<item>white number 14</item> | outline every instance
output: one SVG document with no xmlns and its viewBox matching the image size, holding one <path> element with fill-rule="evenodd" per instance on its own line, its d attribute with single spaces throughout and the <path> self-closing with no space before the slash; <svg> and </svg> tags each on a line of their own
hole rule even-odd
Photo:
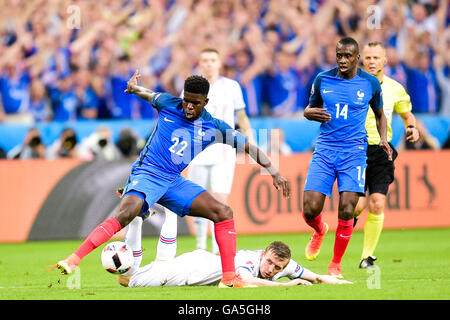
<svg viewBox="0 0 450 320">
<path fill-rule="evenodd" d="M 336 118 L 339 118 L 341 116 L 345 118 L 343 119 L 347 119 L 348 105 L 349 104 L 345 104 L 342 108 L 342 110 L 340 110 L 340 104 L 335 104 L 336 108 Z"/>
</svg>

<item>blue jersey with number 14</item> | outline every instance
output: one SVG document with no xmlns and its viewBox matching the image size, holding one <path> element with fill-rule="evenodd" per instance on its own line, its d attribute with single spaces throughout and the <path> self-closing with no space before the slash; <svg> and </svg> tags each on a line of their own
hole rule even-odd
<svg viewBox="0 0 450 320">
<path fill-rule="evenodd" d="M 231 127 L 223 121 L 213 117 L 204 109 L 202 114 L 196 121 L 189 121 L 185 116 L 182 106 L 182 99 L 171 95 L 167 93 L 156 93 L 151 102 L 152 106 L 158 110 L 159 117 L 155 128 L 140 155 L 133 165 L 131 174 L 150 173 L 163 179 L 169 181 L 175 180 L 197 154 L 213 143 L 223 143 L 228 144 L 236 148 L 244 145 L 247 140 L 243 135 Z"/>
<path fill-rule="evenodd" d="M 325 108 L 327 113 L 331 114 L 331 120 L 321 124 L 319 136 L 316 145 L 316 149 L 325 148 L 345 152 L 358 152 L 367 148 L 367 135 L 365 127 L 365 122 L 369 106 L 375 111 L 383 107 L 381 85 L 376 77 L 360 69 L 357 70 L 357 74 L 351 79 L 344 79 L 338 76 L 338 67 L 327 71 L 323 72 L 317 75 L 311 90 L 310 103 L 311 107 L 321 107 Z"/>
</svg>

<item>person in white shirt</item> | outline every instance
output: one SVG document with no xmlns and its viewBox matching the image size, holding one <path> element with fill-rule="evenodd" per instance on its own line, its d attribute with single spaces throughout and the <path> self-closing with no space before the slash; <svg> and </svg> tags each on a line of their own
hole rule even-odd
<svg viewBox="0 0 450 320">
<path fill-rule="evenodd" d="M 217 285 L 220 281 L 222 275 L 220 257 L 206 250 L 197 249 L 190 252 L 184 253 L 177 257 L 162 261 L 154 261 L 142 267 L 139 267 L 142 260 L 142 252 L 135 259 L 135 264 L 128 272 L 118 276 L 118 280 L 121 285 L 129 287 L 185 286 Z M 352 284 L 352 282 L 325 275 L 319 275 L 303 267 L 291 258 L 290 248 L 284 243 L 279 241 L 274 241 L 264 250 L 238 250 L 235 257 L 236 272 L 243 279 L 248 287 L 309 285 L 321 283 L 332 284 Z M 142 221 L 141 217 L 136 217 L 129 226 L 125 241 L 132 248 L 141 248 L 141 231 Z M 289 282 L 281 282 L 275 281 L 284 277 L 290 278 Z"/>
<path fill-rule="evenodd" d="M 209 101 L 205 108 L 213 117 L 223 120 L 233 128 L 235 127 L 235 118 L 241 132 L 254 144 L 254 140 L 249 120 L 247 116 L 241 88 L 236 81 L 220 75 L 222 64 L 219 52 L 213 48 L 206 48 L 200 51 L 198 64 L 201 75 L 210 81 L 210 89 L 208 95 Z M 188 170 L 188 179 L 201 186 L 212 193 L 214 197 L 222 203 L 226 203 L 232 186 L 236 159 L 236 152 L 230 146 L 222 144 L 215 144 L 201 152 L 191 163 Z M 175 256 L 177 244 L 177 215 L 166 209 L 166 218 L 161 230 L 157 251 L 157 260 L 164 260 Z M 195 218 L 194 223 L 198 249 L 207 249 L 208 220 L 203 218 Z M 214 228 L 211 226 L 212 252 L 218 254 L 219 250 L 214 235 Z"/>
</svg>

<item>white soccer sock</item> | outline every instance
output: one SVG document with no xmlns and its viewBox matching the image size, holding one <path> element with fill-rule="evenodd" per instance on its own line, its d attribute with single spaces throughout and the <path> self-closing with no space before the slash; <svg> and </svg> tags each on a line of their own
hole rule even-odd
<svg viewBox="0 0 450 320">
<path fill-rule="evenodd" d="M 207 236 L 208 220 L 204 218 L 195 217 L 194 220 L 195 231 L 197 243 L 196 246 L 197 249 L 201 249 L 206 250 L 207 248 Z"/>
<path fill-rule="evenodd" d="M 158 243 L 157 248 L 156 260 L 167 260 L 175 257 L 177 248 L 177 223 L 178 215 L 166 208 L 165 208 L 165 220 L 162 226 Z"/>
<path fill-rule="evenodd" d="M 143 257 L 142 254 L 142 225 L 143 221 L 142 218 L 137 216 L 131 222 L 128 226 L 126 235 L 123 241 L 132 249 L 134 258 L 134 264 L 130 270 L 122 275 L 132 275 L 137 271 L 140 266 Z"/>
</svg>

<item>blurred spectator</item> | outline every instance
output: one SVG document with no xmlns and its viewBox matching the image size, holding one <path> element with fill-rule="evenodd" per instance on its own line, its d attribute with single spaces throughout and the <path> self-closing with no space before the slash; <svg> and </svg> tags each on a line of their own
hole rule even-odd
<svg viewBox="0 0 450 320">
<path fill-rule="evenodd" d="M 68 72 L 61 76 L 57 82 L 55 87 L 50 87 L 50 97 L 52 102 L 53 108 L 53 120 L 60 121 L 77 120 L 77 116 L 78 98 L 75 92 L 74 83 L 74 73 Z"/>
<path fill-rule="evenodd" d="M 397 81 L 405 87 L 407 86 L 407 78 L 405 68 L 401 62 L 398 55 L 396 48 L 392 46 L 386 48 L 387 65 L 386 63 L 384 71 L 386 75 L 392 78 Z"/>
<path fill-rule="evenodd" d="M 75 89 L 75 93 L 78 99 L 77 113 L 78 111 L 77 119 L 81 120 L 92 119 L 96 119 L 98 115 L 99 104 L 99 100 L 95 92 L 92 88 L 90 80 L 90 72 L 86 69 L 80 69 L 76 74 Z"/>
<path fill-rule="evenodd" d="M 101 126 L 96 131 L 86 138 L 81 141 L 80 148 L 84 154 L 92 154 L 95 160 L 101 160 L 108 161 L 117 160 L 121 158 L 120 150 L 115 145 L 112 140 L 112 134 L 111 130 L 107 127 Z"/>
<path fill-rule="evenodd" d="M 89 150 L 83 150 L 79 145 L 77 136 L 74 130 L 70 128 L 62 129 L 60 136 L 51 146 L 47 147 L 46 158 L 50 159 L 65 158 L 70 158 L 86 160 L 88 161 L 93 160 L 94 156 Z"/>
<path fill-rule="evenodd" d="M 116 143 L 117 148 L 120 150 L 122 156 L 126 158 L 133 158 L 138 156 L 141 150 L 141 148 L 139 145 L 139 140 L 135 133 L 131 130 L 127 128 L 121 130 L 118 139 Z"/>
<path fill-rule="evenodd" d="M 448 131 L 447 138 L 442 146 L 442 149 L 450 149 L 450 128 Z"/>
<path fill-rule="evenodd" d="M 33 128 L 29 129 L 22 144 L 15 147 L 8 152 L 7 158 L 12 159 L 32 159 L 45 158 L 46 152 L 46 146 L 42 143 L 40 133 L 38 129 L 33 127 Z"/>
<path fill-rule="evenodd" d="M 436 78 L 441 94 L 441 103 L 440 114 L 445 115 L 450 115 L 450 81 L 449 77 L 450 55 L 449 56 L 450 48 L 450 29 L 448 29 L 442 36 L 439 43 L 436 47 L 436 54 L 433 63 L 436 74 Z"/>
<path fill-rule="evenodd" d="M 0 147 L 0 159 L 5 159 L 7 158 L 7 154 L 5 150 L 4 149 Z"/>
<path fill-rule="evenodd" d="M 262 72 L 265 68 L 257 58 L 252 63 L 250 55 L 246 50 L 240 50 L 235 55 L 236 70 L 234 79 L 240 83 L 243 94 L 243 96 L 246 107 L 246 113 L 250 116 L 255 117 L 263 115 L 262 107 L 263 99 L 263 77 Z"/>
<path fill-rule="evenodd" d="M 185 76 L 196 72 L 195 61 L 201 47 L 217 47 L 224 57 L 225 74 L 241 83 L 248 116 L 271 116 L 271 109 L 278 116 L 299 116 L 282 103 L 295 100 L 287 92 L 297 91 L 296 108 L 302 108 L 312 81 L 317 73 L 335 66 L 335 46 L 338 39 L 344 36 L 353 36 L 362 46 L 369 41 L 380 41 L 386 45 L 388 58 L 386 73 L 407 86 L 416 112 L 444 112 L 449 89 L 444 84 L 449 72 L 446 46 L 439 61 L 437 47 L 443 47 L 449 28 L 448 1 L 394 0 L 316 0 L 306 1 L 284 0 L 239 1 L 231 0 L 137 0 L 93 1 L 16 0 L 13 5 L 4 0 L 0 0 L 0 96 L 0 121 L 32 122 L 33 118 L 40 121 L 48 118 L 37 97 L 30 106 L 30 84 L 42 82 L 48 91 L 54 120 L 62 121 L 82 119 L 147 119 L 155 117 L 153 110 L 134 96 L 123 94 L 127 80 L 137 67 L 141 70 L 143 83 L 156 91 L 164 90 L 176 95 L 180 93 Z M 67 11 L 69 3 L 78 6 L 81 14 L 79 26 L 71 26 L 72 20 Z M 373 5 L 382 9 L 382 16 L 370 15 L 368 8 Z M 283 59 L 289 61 L 287 70 L 282 68 Z M 279 92 L 272 93 L 269 87 L 280 88 Z"/>
<path fill-rule="evenodd" d="M 414 142 L 410 142 L 404 139 L 403 143 L 398 150 L 439 150 L 440 146 L 439 141 L 433 136 L 429 133 L 422 121 L 416 119 L 416 126 L 418 130 L 420 135 L 418 141 Z"/>
<path fill-rule="evenodd" d="M 136 114 L 138 113 L 138 103 L 135 95 L 124 94 L 124 90 L 126 89 L 126 83 L 135 71 L 132 68 L 129 56 L 123 55 L 114 63 L 118 66 L 113 69 L 110 82 L 111 84 L 112 104 L 111 109 L 111 116 L 115 119 L 128 119 L 137 118 Z"/>
<path fill-rule="evenodd" d="M 50 99 L 48 98 L 45 86 L 39 79 L 34 79 L 31 84 L 30 95 L 30 108 L 29 110 L 32 116 L 33 116 L 34 122 L 44 122 L 52 120 L 53 114 L 51 107 Z"/>
<path fill-rule="evenodd" d="M 285 139 L 285 135 L 284 131 L 280 128 L 273 128 L 270 130 L 270 134 L 266 142 L 261 145 L 260 149 L 270 156 L 270 154 L 276 154 L 289 155 L 293 153 L 292 149 L 287 143 Z M 260 139 L 265 140 L 264 137 L 260 137 Z"/>
<path fill-rule="evenodd" d="M 275 57 L 275 63 L 267 80 L 267 89 L 269 102 L 272 108 L 271 115 L 276 117 L 287 116 L 291 116 L 297 112 L 300 107 L 298 101 L 298 96 L 300 92 L 301 85 L 299 81 L 297 72 L 294 67 L 295 63 L 295 56 L 291 53 L 282 50 L 278 52 Z M 304 102 L 301 107 L 305 107 Z"/>
<path fill-rule="evenodd" d="M 32 123 L 32 117 L 28 114 L 29 110 L 30 96 L 30 79 L 28 73 L 24 70 L 20 60 L 16 56 L 16 58 L 9 60 L 5 65 L 0 75 L 0 112 L 3 116 L 3 121 L 10 122 L 28 124 Z"/>
</svg>

